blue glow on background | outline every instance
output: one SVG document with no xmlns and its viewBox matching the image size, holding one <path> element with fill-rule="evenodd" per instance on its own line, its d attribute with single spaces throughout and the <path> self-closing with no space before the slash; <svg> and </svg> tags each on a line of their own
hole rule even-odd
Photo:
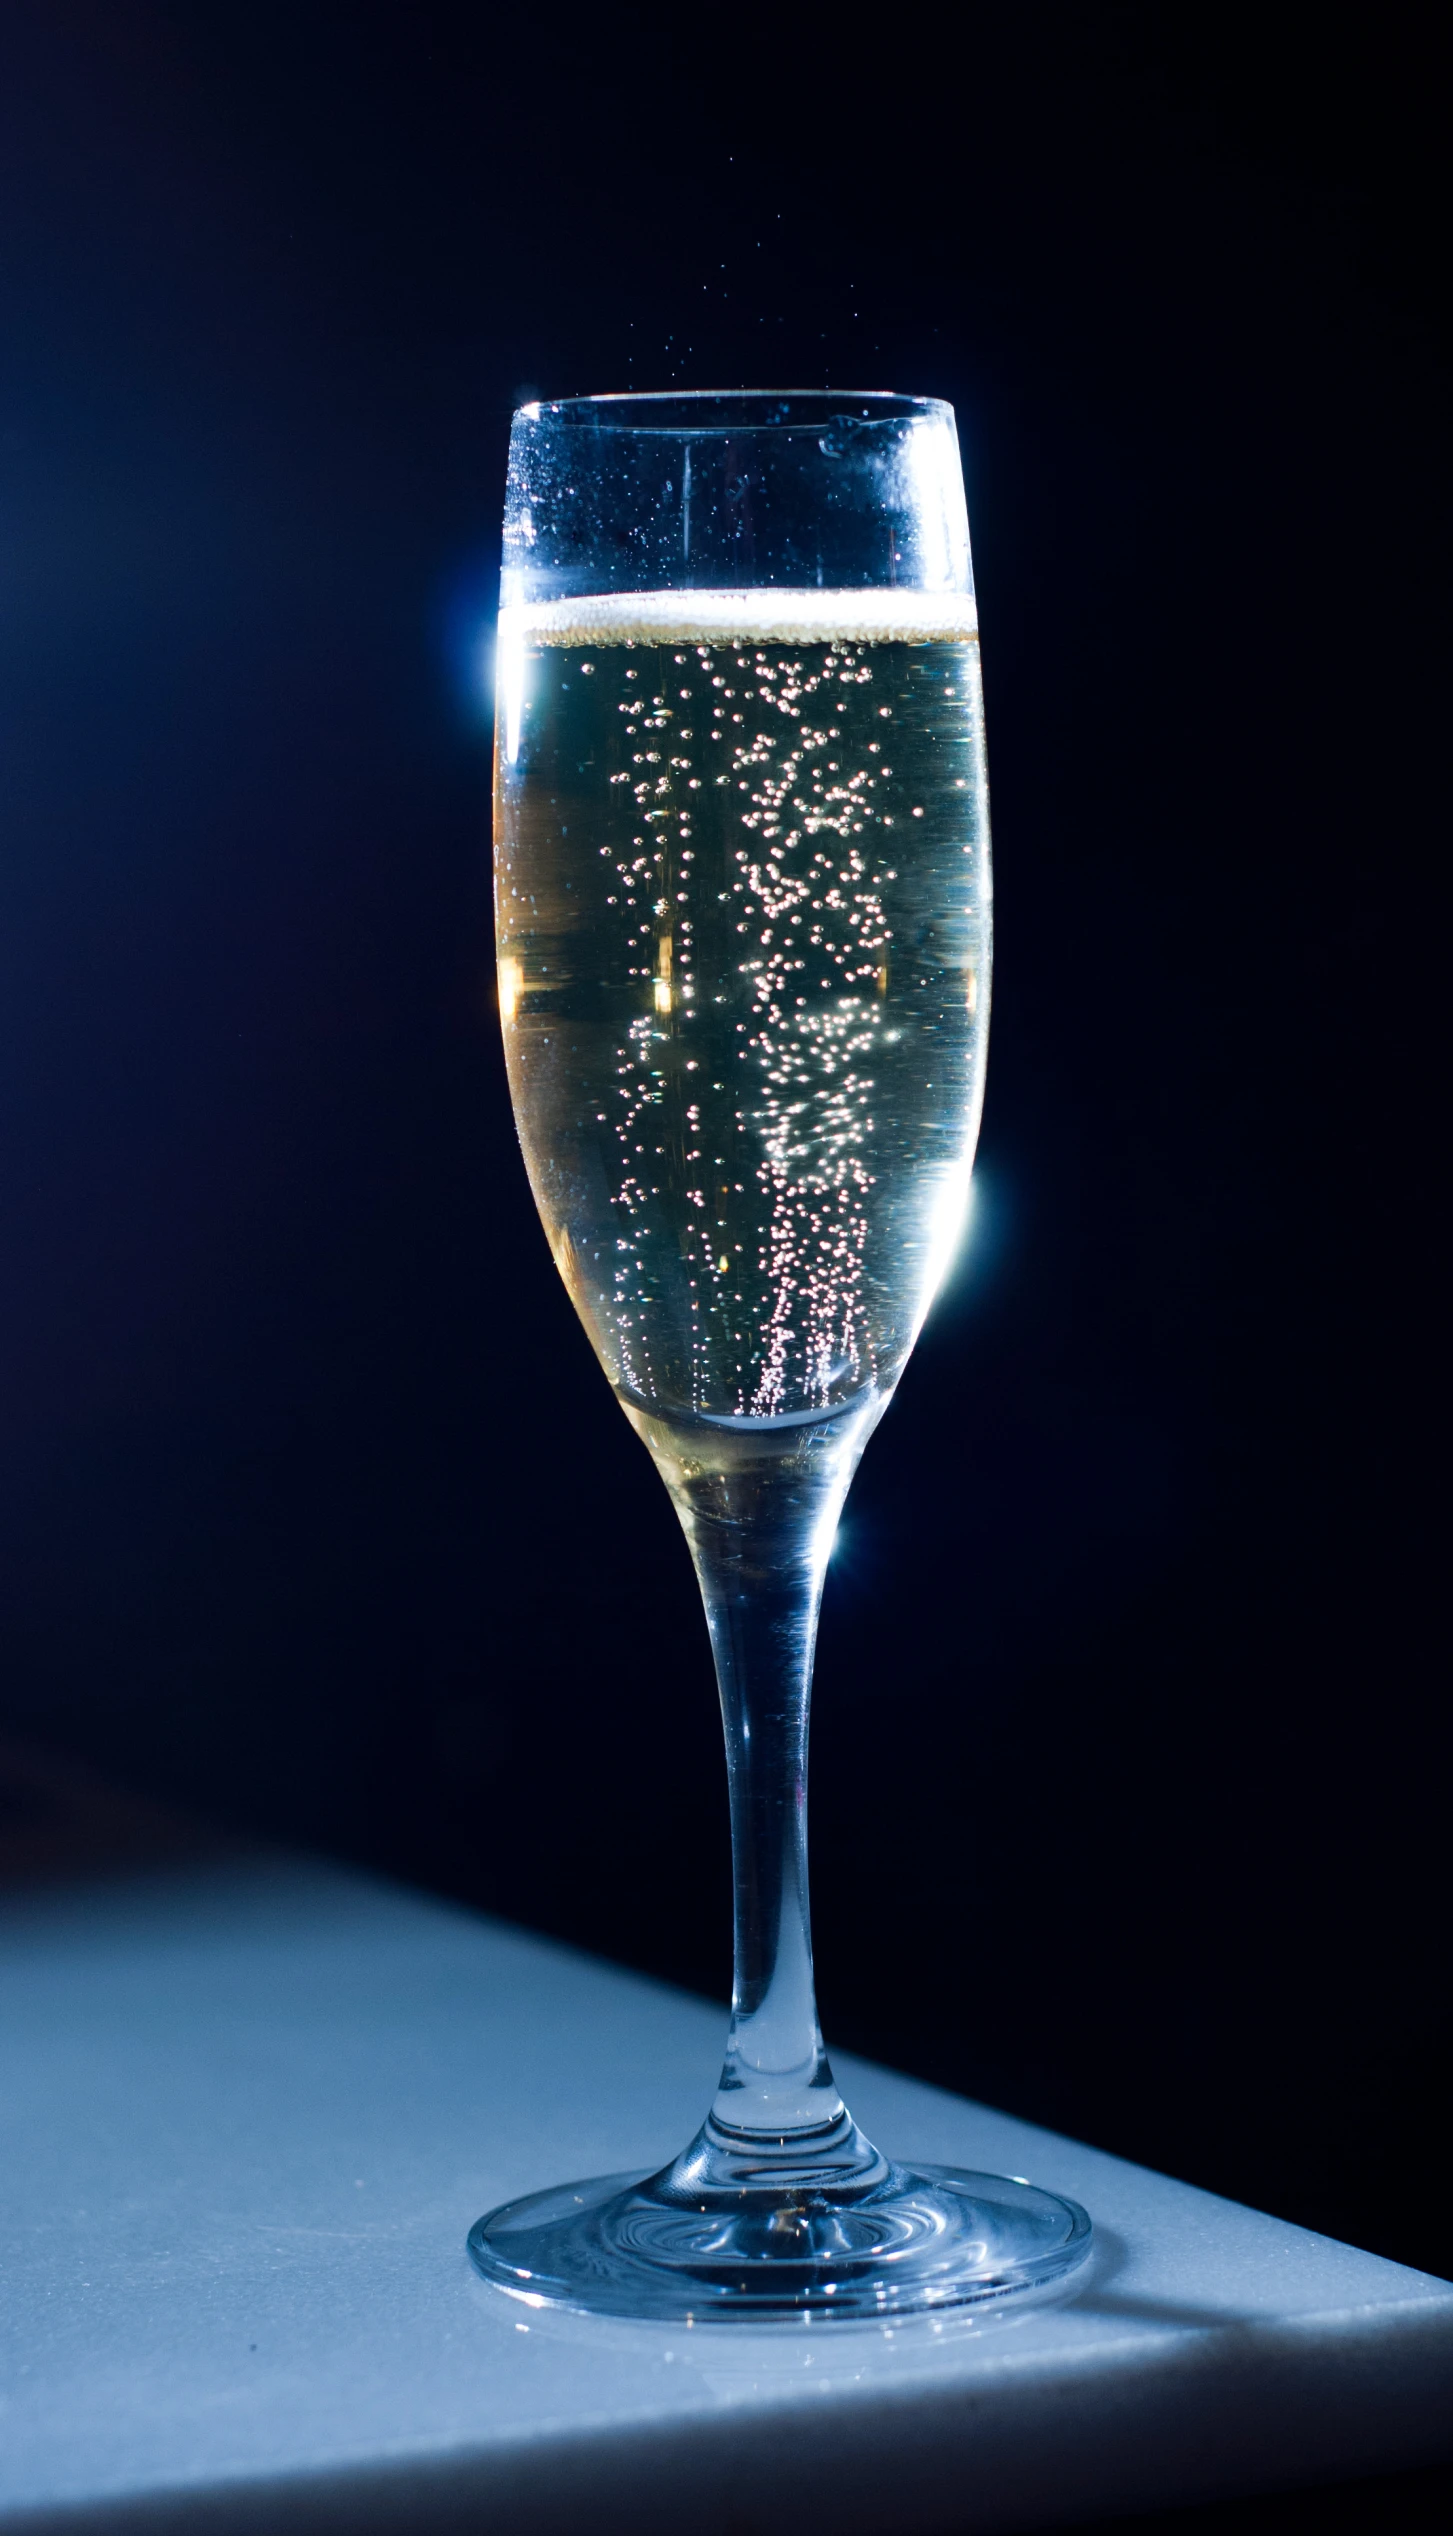
<svg viewBox="0 0 1453 2536">
<path fill-rule="evenodd" d="M 458 567 L 445 583 L 438 609 L 438 642 L 443 654 L 449 688 L 468 723 L 487 732 L 492 729 L 494 716 L 494 667 L 498 582 L 498 558 L 494 554 L 474 558 Z"/>
<path fill-rule="evenodd" d="M 1012 1247 L 1015 1210 L 1008 1186 L 999 1169 L 976 1162 L 960 1227 L 947 1262 L 933 1308 L 978 1294 L 997 1276 Z"/>
</svg>

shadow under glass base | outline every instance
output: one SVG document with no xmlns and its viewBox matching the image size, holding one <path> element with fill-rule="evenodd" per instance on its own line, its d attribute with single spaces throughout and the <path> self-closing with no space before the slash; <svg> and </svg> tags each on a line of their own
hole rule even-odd
<svg viewBox="0 0 1453 2536">
<path fill-rule="evenodd" d="M 1091 2250 L 1091 2221 L 1080 2206 L 1022 2181 L 933 2165 L 908 2168 L 885 2164 L 872 2190 L 856 2193 L 741 2193 L 684 2202 L 674 2168 L 654 2177 L 615 2176 L 553 2188 L 503 2205 L 476 2222 L 467 2245 L 483 2278 L 530 2304 L 658 2321 L 719 2321 L 830 2314 L 882 2318 L 1001 2300 L 1053 2283 L 1078 2268 Z"/>
</svg>

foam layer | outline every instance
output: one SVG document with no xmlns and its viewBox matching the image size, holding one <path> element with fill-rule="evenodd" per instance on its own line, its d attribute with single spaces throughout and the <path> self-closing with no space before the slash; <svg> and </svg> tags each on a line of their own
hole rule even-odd
<svg viewBox="0 0 1453 2536">
<path fill-rule="evenodd" d="M 902 642 L 965 641 L 977 638 L 977 610 L 973 595 L 902 590 L 763 589 L 669 590 L 606 594 L 519 605 L 501 610 L 501 631 L 516 639 L 554 646 L 690 643 L 729 646 L 744 643 Z"/>
</svg>

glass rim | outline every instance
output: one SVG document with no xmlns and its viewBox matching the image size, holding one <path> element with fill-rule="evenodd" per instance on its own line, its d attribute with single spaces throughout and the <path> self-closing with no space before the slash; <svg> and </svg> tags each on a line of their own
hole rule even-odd
<svg viewBox="0 0 1453 2536">
<path fill-rule="evenodd" d="M 721 388 L 717 389 L 640 391 L 632 389 L 557 399 L 531 399 L 514 410 L 514 422 L 556 422 L 568 428 L 589 424 L 598 429 L 645 432 L 790 430 L 820 426 L 825 414 L 866 424 L 954 419 L 954 408 L 946 399 L 881 390 Z M 631 419 L 623 409 L 645 409 L 640 420 Z M 718 409 L 720 419 L 710 419 L 711 408 Z M 719 413 L 722 408 L 737 409 L 729 416 Z"/>
</svg>

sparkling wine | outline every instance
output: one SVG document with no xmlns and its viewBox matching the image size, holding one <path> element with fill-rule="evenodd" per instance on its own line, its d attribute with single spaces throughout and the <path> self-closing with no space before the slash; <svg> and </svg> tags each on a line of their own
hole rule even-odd
<svg viewBox="0 0 1453 2536">
<path fill-rule="evenodd" d="M 987 1019 L 990 881 L 978 647 L 972 600 L 901 591 L 659 592 L 515 607 L 501 616 L 496 888 L 500 1001 L 512 1092 L 531 1181 L 555 1259 L 622 1403 L 653 1422 L 813 1420 L 892 1389 L 946 1264 L 962 1217 L 980 1105 Z"/>
</svg>

